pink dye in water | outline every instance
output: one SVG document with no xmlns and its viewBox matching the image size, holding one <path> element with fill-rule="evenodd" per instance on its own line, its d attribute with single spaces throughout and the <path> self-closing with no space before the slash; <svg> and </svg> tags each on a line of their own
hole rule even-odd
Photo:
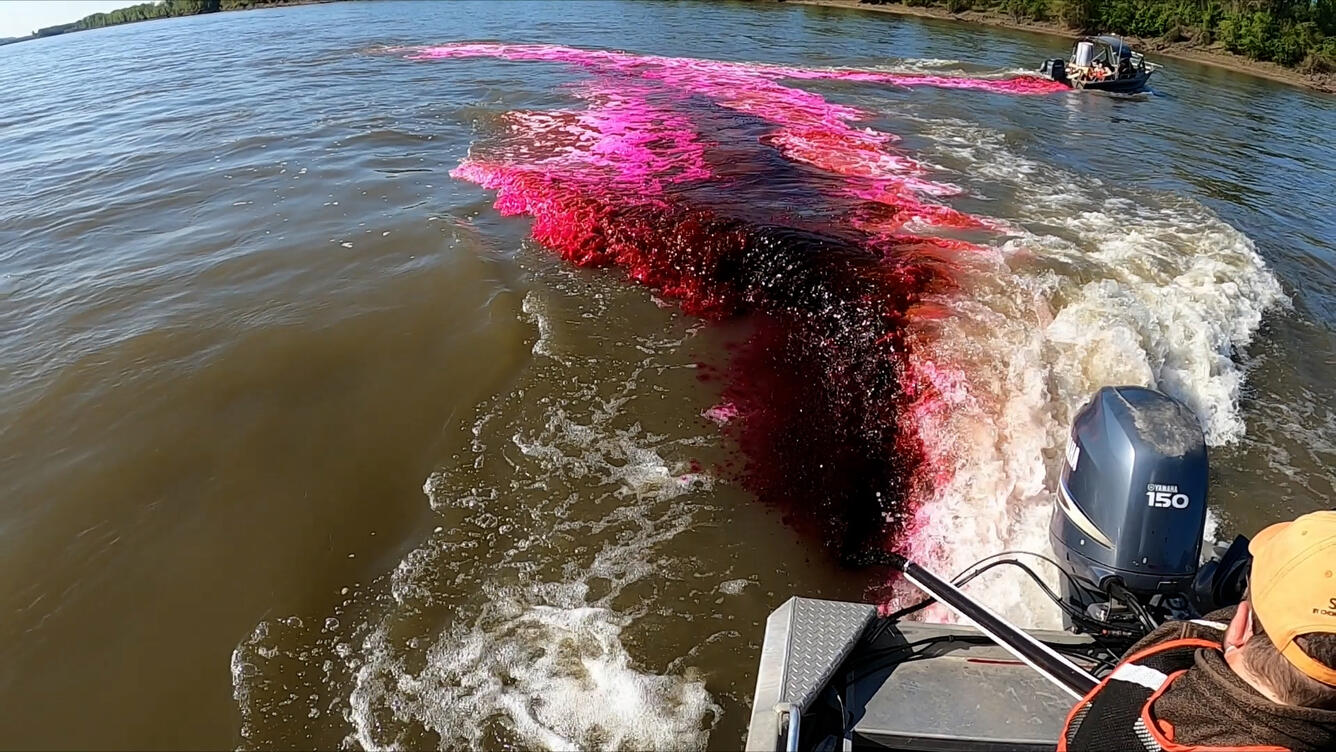
<svg viewBox="0 0 1336 752">
<path fill-rule="evenodd" d="M 737 406 L 726 400 L 713 406 L 702 413 L 703 416 L 721 425 L 727 424 L 739 416 L 739 412 Z"/>
<path fill-rule="evenodd" d="M 1030 77 L 988 79 L 803 68 L 636 55 L 547 45 L 459 44 L 398 51 L 415 60 L 484 58 L 564 64 L 587 73 L 590 79 L 572 90 L 584 107 L 548 112 L 509 112 L 497 132 L 475 147 L 453 175 L 494 191 L 500 213 L 533 217 L 532 237 L 575 264 L 620 266 L 631 279 L 679 300 L 686 311 L 711 318 L 748 314 L 756 330 L 725 372 L 724 402 L 704 413 L 735 437 L 746 460 L 740 480 L 764 501 L 786 509 L 793 524 L 818 531 L 847 562 L 867 561 L 882 549 L 902 546 L 916 502 L 947 475 L 947 462 L 922 443 L 918 427 L 936 418 L 962 377 L 957 369 L 929 361 L 914 351 L 913 322 L 941 314 L 922 300 L 952 287 L 952 259 L 977 247 L 960 233 L 987 233 L 993 225 L 944 204 L 959 188 L 933 180 L 922 164 L 895 150 L 896 136 L 859 124 L 868 114 L 785 83 L 818 79 L 911 88 L 921 86 L 1024 95 L 1064 90 L 1058 83 Z"/>
</svg>

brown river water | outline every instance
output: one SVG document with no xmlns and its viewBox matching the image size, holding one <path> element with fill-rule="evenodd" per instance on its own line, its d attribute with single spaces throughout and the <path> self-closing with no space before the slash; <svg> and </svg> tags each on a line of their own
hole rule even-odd
<svg viewBox="0 0 1336 752">
<path fill-rule="evenodd" d="M 540 1 L 507 3 L 343 3 L 170 19 L 0 47 L 0 748 L 736 748 L 741 742 L 764 617 L 791 594 L 851 599 L 878 598 L 886 571 L 846 566 L 849 541 L 909 549 L 945 574 L 1006 547 L 1045 551 L 1050 494 L 1068 419 L 1095 387 L 1110 383 L 1154 384 L 1185 400 L 1202 420 L 1212 451 L 1213 526 L 1221 538 L 1332 503 L 1336 452 L 1336 100 L 1225 71 L 1169 60 L 1148 96 L 1017 93 L 1008 81 L 1064 49 L 1059 39 L 890 16 L 784 5 Z M 1056 615 L 1026 582 L 997 579 L 977 593 L 1018 621 L 1051 625 Z M 581 268 L 552 252 L 585 229 L 594 244 L 627 237 L 616 263 Z M 633 183 L 577 181 L 573 169 L 666 153 Z M 745 260 L 753 287 L 709 276 L 701 249 Z M 886 246 L 917 263 L 884 280 L 865 252 Z M 812 129 L 776 137 L 787 117 L 840 136 L 804 153 Z M 831 163 L 847 147 L 886 174 Z M 915 216 L 866 212 L 888 195 Z M 901 75 L 985 82 L 905 86 Z M 881 199 L 847 191 L 874 178 Z M 870 71 L 884 78 L 827 75 L 835 68 Z M 928 378 L 931 400 L 906 396 Z M 642 142 L 620 127 L 658 129 Z M 866 229 L 893 220 L 894 237 Z"/>
</svg>

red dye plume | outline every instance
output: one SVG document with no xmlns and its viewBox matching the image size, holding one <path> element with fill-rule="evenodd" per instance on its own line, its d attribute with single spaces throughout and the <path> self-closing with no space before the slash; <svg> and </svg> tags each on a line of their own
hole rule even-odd
<svg viewBox="0 0 1336 752">
<path fill-rule="evenodd" d="M 406 50 L 412 59 L 491 58 L 565 64 L 588 72 L 592 79 L 574 91 L 585 107 L 552 112 L 510 112 L 498 132 L 479 144 L 452 174 L 495 191 L 497 211 L 531 217 L 533 238 L 575 264 L 619 266 L 633 280 L 680 300 L 685 311 L 708 317 L 751 316 L 756 331 L 725 374 L 729 407 L 713 413 L 727 423 L 746 459 L 740 480 L 763 500 L 791 511 L 794 524 L 815 529 L 846 559 L 853 562 L 896 543 L 913 503 L 943 471 L 931 468 L 914 426 L 915 417 L 933 409 L 934 382 L 915 373 L 908 354 L 914 317 L 927 314 L 922 298 L 951 288 L 950 259 L 976 246 L 952 234 L 988 232 L 991 224 L 940 203 L 959 189 L 930 179 L 927 169 L 894 148 L 894 135 L 857 125 L 864 113 L 782 82 L 823 79 L 910 87 L 918 85 L 1019 94 L 1055 92 L 1054 82 L 1034 78 L 980 79 L 799 68 L 645 56 L 544 45 L 461 44 Z"/>
</svg>

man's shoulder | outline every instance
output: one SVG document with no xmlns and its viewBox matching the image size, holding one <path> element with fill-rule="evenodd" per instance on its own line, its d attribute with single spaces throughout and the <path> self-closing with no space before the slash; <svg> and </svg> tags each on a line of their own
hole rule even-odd
<svg viewBox="0 0 1336 752">
<path fill-rule="evenodd" d="M 1336 746 L 1336 711 L 1280 705 L 1268 700 L 1233 672 L 1220 651 L 1198 650 L 1193 667 L 1179 675 L 1154 703 L 1151 712 L 1157 717 L 1170 722 L 1177 731 L 1176 741 L 1183 744 L 1217 747 L 1278 747 L 1301 752 L 1331 752 Z"/>
<path fill-rule="evenodd" d="M 1213 611 L 1200 618 L 1182 622 L 1185 636 L 1206 639 L 1218 640 L 1222 638 L 1229 624 L 1233 619 L 1239 606 L 1236 604 Z"/>
</svg>

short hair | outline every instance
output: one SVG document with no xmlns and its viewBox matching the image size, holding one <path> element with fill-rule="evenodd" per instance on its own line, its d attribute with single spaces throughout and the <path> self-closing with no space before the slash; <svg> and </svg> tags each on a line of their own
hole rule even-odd
<svg viewBox="0 0 1336 752">
<path fill-rule="evenodd" d="M 1336 710 L 1336 687 L 1318 681 L 1306 675 L 1281 654 L 1266 632 L 1254 610 L 1252 616 L 1253 635 L 1241 649 L 1241 659 L 1248 670 L 1264 680 L 1282 702 L 1301 707 Z M 1295 637 L 1296 645 L 1312 659 L 1326 666 L 1336 668 L 1336 633 L 1310 633 Z"/>
</svg>

